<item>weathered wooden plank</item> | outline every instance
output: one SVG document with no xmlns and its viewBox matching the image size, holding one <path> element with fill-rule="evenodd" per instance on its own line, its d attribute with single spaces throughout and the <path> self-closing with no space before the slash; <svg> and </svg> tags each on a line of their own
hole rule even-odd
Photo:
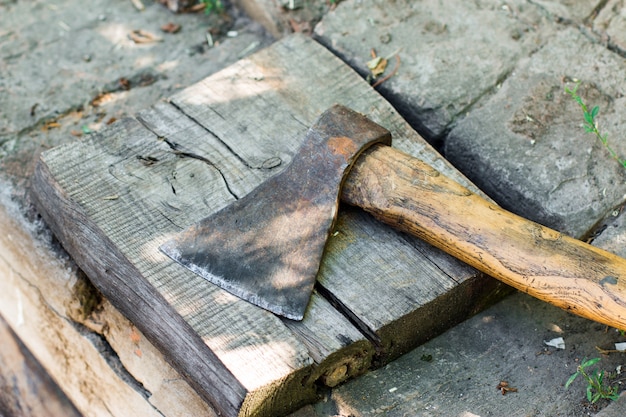
<svg viewBox="0 0 626 417">
<path fill-rule="evenodd" d="M 468 183 L 416 134 L 399 115 L 353 71 L 313 40 L 294 35 L 214 75 L 174 96 L 169 102 L 142 113 L 138 122 L 129 118 L 86 140 L 43 153 L 34 179 L 35 201 L 56 235 L 100 290 L 156 345 L 202 396 L 225 415 L 278 415 L 314 398 L 317 382 L 333 386 L 348 377 L 363 372 L 370 364 L 374 349 L 364 335 L 377 345 L 379 362 L 384 362 L 464 317 L 485 295 L 483 284 L 492 282 L 416 240 L 380 225 L 364 213 L 348 209 L 341 213 L 336 235 L 331 241 L 319 280 L 321 296 L 316 293 L 302 323 L 284 321 L 225 292 L 169 260 L 157 248 L 172 235 L 245 194 L 289 163 L 314 118 L 336 102 L 357 109 L 392 131 L 396 146 L 419 157 L 464 183 Z M 341 315 L 345 315 L 359 326 L 359 332 Z"/>
<path fill-rule="evenodd" d="M 338 103 L 363 113 L 392 132 L 395 147 L 422 159 L 474 191 L 479 191 L 417 134 L 389 103 L 385 100 L 351 69 L 319 44 L 302 35 L 292 35 L 266 49 L 246 58 L 176 94 L 169 101 L 219 139 L 247 166 L 253 169 L 273 168 L 279 163 L 284 167 L 289 163 L 304 137 L 306 131 L 320 114 L 334 104 Z"/>
<path fill-rule="evenodd" d="M 158 250 L 158 245 L 186 224 L 196 221 L 206 212 L 215 209 L 216 200 L 223 203 L 229 199 L 209 187 L 199 191 L 197 184 L 210 184 L 222 179 L 211 166 L 194 158 L 179 158 L 166 143 L 135 121 L 127 119 L 103 134 L 81 144 L 59 147 L 43 155 L 35 176 L 36 199 L 44 217 L 63 244 L 102 292 L 134 322 L 191 382 L 203 397 L 226 415 L 262 413 L 264 409 L 271 414 L 276 409 L 271 401 L 285 402 L 281 395 L 288 395 L 297 403 L 312 397 L 312 392 L 289 392 L 289 380 L 302 379 L 308 375 L 311 362 L 305 347 L 299 343 L 276 317 L 230 295 L 174 264 Z M 190 177 L 199 182 L 191 184 Z"/>
<path fill-rule="evenodd" d="M 2 345 L 0 352 L 0 415 L 11 416 L 58 416 L 77 417 L 81 415 L 65 394 L 13 331 L 0 314 L 0 338 Z"/>
<path fill-rule="evenodd" d="M 327 248 L 327 254 L 320 272 L 321 291 L 348 313 L 378 347 L 378 365 L 394 359 L 439 334 L 483 308 L 506 293 L 508 287 L 482 275 L 472 268 L 414 237 L 399 233 L 359 210 L 353 209 L 344 211 L 336 227 L 336 231 Z M 364 249 L 364 242 L 375 250 Z"/>
<path fill-rule="evenodd" d="M 115 372 L 108 360 L 92 342 L 92 338 L 71 319 L 84 319 L 93 308 L 93 297 L 87 294 L 83 280 L 76 277 L 75 268 L 49 246 L 42 243 L 42 233 L 25 220 L 17 207 L 0 196 L 0 288 L 0 313 L 23 342 L 83 415 L 103 417 L 124 417 L 130 415 L 152 417 L 177 415 L 182 406 L 163 404 L 157 410 L 151 404 L 155 398 L 155 391 L 148 399 L 123 377 Z M 137 375 L 146 388 L 152 388 L 159 383 L 167 384 L 166 378 L 172 378 L 172 369 L 160 358 L 155 358 L 153 362 L 165 374 Z M 98 324 L 108 328 L 107 333 L 115 333 L 114 327 L 124 320 L 115 309 L 109 308 L 107 313 L 98 314 Z M 197 404 L 201 401 L 189 387 L 181 387 L 180 395 L 188 393 L 186 409 L 201 409 Z M 146 354 L 156 350 L 141 342 L 141 347 Z M 123 361 L 124 352 L 117 350 Z M 4 338 L 0 338 L 2 347 L 4 352 Z M 0 188 L 8 185 L 1 183 Z"/>
</svg>

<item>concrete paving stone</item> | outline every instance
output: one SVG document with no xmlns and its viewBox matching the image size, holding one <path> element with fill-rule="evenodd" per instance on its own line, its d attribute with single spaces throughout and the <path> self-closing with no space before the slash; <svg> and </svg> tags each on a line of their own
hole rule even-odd
<svg viewBox="0 0 626 417">
<path fill-rule="evenodd" d="M 540 46 L 543 34 L 539 29 L 546 22 L 539 8 L 525 1 L 514 0 L 506 3 L 488 0 L 469 2 L 460 0 L 450 1 L 399 1 L 361 0 L 341 2 L 335 10 L 328 13 L 316 27 L 314 33 L 320 41 L 340 56 L 364 76 L 370 73 L 366 63 L 372 59 L 371 50 L 375 50 L 377 55 L 390 59 L 386 73 L 390 73 L 396 64 L 395 55 L 400 56 L 400 64 L 395 75 L 380 85 L 379 90 L 403 115 L 415 127 L 428 139 L 433 140 L 442 135 L 451 123 L 510 74 L 516 62 Z"/>
<path fill-rule="evenodd" d="M 541 49 L 518 65 L 494 96 L 470 112 L 450 133 L 445 144 L 445 156 L 484 191 L 500 204 L 511 211 L 576 237 L 585 236 L 599 220 L 623 203 L 626 193 L 626 170 L 610 156 L 599 140 L 582 129 L 583 117 L 581 109 L 564 90 L 564 86 L 574 87 L 573 79 L 581 80 L 579 93 L 590 108 L 596 104 L 601 108 L 598 117 L 600 130 L 607 133 L 609 142 L 619 155 L 626 155 L 626 143 L 619 140 L 626 132 L 626 123 L 623 118 L 626 88 L 626 63 L 623 58 L 591 40 L 576 29 L 568 27 L 558 33 Z"/>
<path fill-rule="evenodd" d="M 626 56 L 626 11 L 623 0 L 609 0 L 605 7 L 600 10 L 597 17 L 593 23 L 593 30 L 600 35 L 602 40 L 619 52 L 622 56 Z"/>
<path fill-rule="evenodd" d="M 594 245 L 614 253 L 622 257 L 626 258 L 626 214 L 624 211 L 624 206 L 620 206 L 610 213 L 606 220 L 599 225 L 596 236 L 593 241 Z"/>
<path fill-rule="evenodd" d="M 169 41 L 158 29 L 165 16 L 155 7 L 150 7 L 143 13 L 135 10 L 130 1 L 109 8 L 110 13 L 103 13 L 101 4 L 85 9 L 72 2 L 53 3 L 49 2 L 18 2 L 8 7 L 21 9 L 2 13 L 0 25 L 4 33 L 0 47 L 6 84 L 2 86 L 4 90 L 1 105 L 9 111 L 3 113 L 0 126 L 0 132 L 4 135 L 17 132 L 32 124 L 34 120 L 55 115 L 69 106 L 77 107 L 83 105 L 85 100 L 91 98 L 103 88 L 105 83 L 124 77 L 128 77 L 143 69 L 156 66 L 154 59 L 156 48 L 172 48 L 171 42 L 156 42 L 139 45 L 129 39 L 129 33 L 136 28 L 147 31 Z M 10 20 L 12 13 L 18 13 L 26 19 Z M 73 80 L 71 89 L 64 85 L 66 79 Z M 144 13 L 151 15 L 152 23 L 148 25 Z M 55 22 L 56 24 L 41 25 L 40 21 Z M 137 56 L 137 49 L 143 50 L 143 56 Z M 34 104 L 38 105 L 31 114 L 30 110 Z M 143 15 L 141 21 L 137 21 L 137 15 Z M 183 33 L 192 33 L 187 27 Z"/>
<path fill-rule="evenodd" d="M 542 9 L 548 16 L 551 20 L 563 21 L 582 22 L 592 17 L 597 12 L 595 9 L 597 3 L 581 1 L 561 0 L 529 0 L 530 3 Z"/>
<path fill-rule="evenodd" d="M 624 416 L 626 412 L 623 398 L 614 404 L 604 400 L 593 406 L 585 401 L 586 384 L 579 378 L 567 389 L 563 386 L 584 358 L 601 357 L 598 368 L 613 373 L 613 378 L 621 379 L 616 370 L 623 362 L 623 356 L 617 353 L 600 355 L 596 348 L 613 349 L 614 343 L 623 341 L 624 337 L 617 331 L 575 316 L 523 294 L 517 293 L 502 302 L 486 310 L 384 367 L 338 387 L 323 400 L 312 406 L 300 410 L 290 417 L 326 417 L 330 416 L 375 417 L 433 417 L 437 416 L 474 417 L 526 417 L 530 416 L 561 417 L 594 415 L 602 408 L 607 407 L 605 416 Z M 565 344 L 565 349 L 550 348 L 545 342 L 562 336 Z M 518 391 L 504 394 L 497 387 L 503 380 Z"/>
</svg>

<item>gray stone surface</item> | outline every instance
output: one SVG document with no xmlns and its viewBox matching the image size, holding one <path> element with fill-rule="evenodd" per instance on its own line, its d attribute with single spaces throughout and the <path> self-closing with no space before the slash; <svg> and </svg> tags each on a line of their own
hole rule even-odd
<svg viewBox="0 0 626 417">
<path fill-rule="evenodd" d="M 494 95 L 477 106 L 451 131 L 446 141 L 445 156 L 489 195 L 506 208 L 514 212 L 577 237 L 585 236 L 596 223 L 615 207 L 623 203 L 626 192 L 626 170 L 610 156 L 599 140 L 582 129 L 583 116 L 580 107 L 564 90 L 565 86 L 574 87 L 574 79 L 580 80 L 579 94 L 590 108 L 597 104 L 601 109 L 598 118 L 600 129 L 608 134 L 609 141 L 618 154 L 626 156 L 626 144 L 619 140 L 626 132 L 623 115 L 626 87 L 622 80 L 626 79 L 626 60 L 587 38 L 574 28 L 567 27 L 557 33 L 538 51 L 529 58 L 520 62 Z"/>
<path fill-rule="evenodd" d="M 577 237 L 588 235 L 596 223 L 623 201 L 626 190 L 624 170 L 612 160 L 599 141 L 581 129 L 582 111 L 563 90 L 568 81 L 581 80 L 580 93 L 588 104 L 600 106 L 600 127 L 614 140 L 612 144 L 619 155 L 626 154 L 626 148 L 619 139 L 625 132 L 619 113 L 623 103 L 624 58 L 602 39 L 619 39 L 621 16 L 618 5 L 612 1 L 603 8 L 580 2 L 557 1 L 471 2 L 385 2 L 364 0 L 345 3 L 326 16 L 315 29 L 316 37 L 366 76 L 369 72 L 370 50 L 389 58 L 389 67 L 394 66 L 394 53 L 400 57 L 399 71 L 378 88 L 414 126 L 443 151 L 445 156 L 489 195 L 509 210 Z"/>
<path fill-rule="evenodd" d="M 441 2 L 397 0 L 393 1 L 347 1 L 325 16 L 315 29 L 317 38 L 363 74 L 370 73 L 366 63 L 371 59 L 372 48 L 380 56 L 389 58 L 389 72 L 396 63 L 393 55 L 397 54 L 401 61 L 397 73 L 379 87 L 379 91 L 402 112 L 405 118 L 422 132 L 426 139 L 436 140 L 441 137 L 452 122 L 463 114 L 511 73 L 517 61 L 539 47 L 544 36 L 538 29 L 545 19 L 537 8 L 524 1 L 512 1 L 505 4 L 499 1 L 485 1 L 471 2 L 463 1 Z"/>
<path fill-rule="evenodd" d="M 604 249 L 626 258 L 626 214 L 624 211 L 624 204 L 612 211 L 609 215 L 598 227 L 594 237 L 593 244 Z"/>
<path fill-rule="evenodd" d="M 474 417 L 525 417 L 536 416 L 555 417 L 595 415 L 597 411 L 607 405 L 607 400 L 592 406 L 583 400 L 586 384 L 577 379 L 567 391 L 563 385 L 584 358 L 599 356 L 595 346 L 613 350 L 613 342 L 625 340 L 617 331 L 571 315 L 559 309 L 518 293 L 450 330 L 381 369 L 371 372 L 336 389 L 320 402 L 301 410 L 290 417 L 364 416 L 373 417 L 431 417 L 435 416 Z M 608 372 L 616 372 L 616 368 L 624 363 L 623 353 L 602 356 L 600 366 Z M 626 402 L 623 398 L 608 408 L 606 416 L 623 416 L 626 411 Z M 547 346 L 545 342 L 560 337 L 564 338 L 565 350 Z M 501 381 L 505 381 L 518 391 L 504 394 L 497 388 Z"/>
<path fill-rule="evenodd" d="M 626 55 L 626 13 L 624 10 L 624 0 L 609 0 L 606 5 L 599 12 L 597 17 L 593 22 L 593 29 L 601 38 L 601 40 L 614 50 L 624 56 Z"/>
</svg>

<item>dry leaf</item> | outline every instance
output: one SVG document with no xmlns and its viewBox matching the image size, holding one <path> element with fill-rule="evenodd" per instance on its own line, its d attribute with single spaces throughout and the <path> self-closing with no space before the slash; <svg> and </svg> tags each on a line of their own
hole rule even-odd
<svg viewBox="0 0 626 417">
<path fill-rule="evenodd" d="M 144 30 L 138 29 L 139 30 L 134 30 L 129 33 L 129 38 L 137 44 L 143 44 L 148 43 L 161 42 L 163 39 L 149 32 Z"/>
<path fill-rule="evenodd" d="M 61 124 L 59 123 L 55 120 L 52 120 L 45 122 L 41 129 L 44 131 L 48 131 L 48 130 L 61 127 Z"/>
<path fill-rule="evenodd" d="M 496 388 L 501 391 L 502 395 L 504 395 L 509 392 L 518 392 L 517 388 L 510 387 L 507 381 L 500 381 Z"/>
<path fill-rule="evenodd" d="M 118 80 L 118 81 L 120 85 L 123 90 L 130 90 L 131 86 L 130 81 L 127 79 L 123 77 Z"/>
<path fill-rule="evenodd" d="M 371 72 L 374 77 L 377 77 L 383 74 L 386 68 L 388 62 L 386 58 L 381 57 L 377 57 L 367 62 L 367 65 Z"/>
<path fill-rule="evenodd" d="M 181 29 L 181 25 L 176 24 L 171 22 L 165 23 L 167 24 L 162 25 L 160 29 L 164 32 L 172 34 L 178 33 Z"/>
<path fill-rule="evenodd" d="M 98 95 L 93 99 L 92 98 L 91 105 L 94 107 L 98 107 L 110 101 L 112 101 L 113 97 L 111 93 L 102 93 Z"/>
</svg>

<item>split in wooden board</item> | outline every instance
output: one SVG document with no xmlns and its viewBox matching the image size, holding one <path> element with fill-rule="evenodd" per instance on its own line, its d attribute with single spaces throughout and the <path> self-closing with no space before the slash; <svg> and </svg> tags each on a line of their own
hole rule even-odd
<svg viewBox="0 0 626 417">
<path fill-rule="evenodd" d="M 191 86 L 174 97 L 81 142 L 52 149 L 42 155 L 35 173 L 34 198 L 43 216 L 68 251 L 104 295 L 152 341 L 201 396 L 226 416 L 284 414 L 316 398 L 318 384 L 333 386 L 378 364 L 383 364 L 474 313 L 504 287 L 422 242 L 389 229 L 356 209 L 343 208 L 322 265 L 317 290 L 302 323 L 281 319 L 229 294 L 171 261 L 158 250 L 159 245 L 176 233 L 245 194 L 287 166 L 316 116 L 337 102 L 364 113 L 392 132 L 395 146 L 426 161 L 465 185 L 472 186 L 416 134 L 391 106 L 357 74 L 312 39 L 295 34 Z"/>
</svg>

